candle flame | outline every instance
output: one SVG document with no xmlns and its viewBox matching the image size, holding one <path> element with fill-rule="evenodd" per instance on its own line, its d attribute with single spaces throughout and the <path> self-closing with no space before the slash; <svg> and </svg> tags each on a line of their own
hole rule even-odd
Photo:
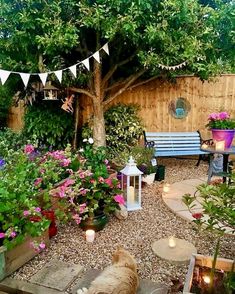
<svg viewBox="0 0 235 294">
<path fill-rule="evenodd" d="M 203 281 L 207 284 L 211 283 L 210 282 L 210 277 L 208 276 L 203 276 Z"/>
</svg>

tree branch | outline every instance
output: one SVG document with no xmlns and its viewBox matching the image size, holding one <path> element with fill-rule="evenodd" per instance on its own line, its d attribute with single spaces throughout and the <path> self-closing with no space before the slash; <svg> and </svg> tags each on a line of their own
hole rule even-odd
<svg viewBox="0 0 235 294">
<path fill-rule="evenodd" d="M 122 94 L 125 90 L 127 90 L 129 86 L 143 74 L 146 70 L 147 69 L 143 69 L 143 70 L 131 76 L 130 77 L 128 81 L 125 85 L 124 87 L 123 87 L 112 96 L 107 99 L 108 100 L 103 101 L 103 104 L 104 106 L 108 104 L 118 96 Z"/>
<path fill-rule="evenodd" d="M 80 88 L 70 87 L 69 90 L 74 92 L 77 93 L 85 94 L 86 95 L 93 99 L 97 98 L 95 97 L 97 96 L 93 95 L 88 91 L 84 89 Z"/>
<path fill-rule="evenodd" d="M 134 88 L 147 83 L 155 79 L 156 79 L 157 76 L 153 76 L 155 77 L 152 77 L 146 80 L 140 82 L 131 86 L 128 90 L 132 90 Z"/>
<path fill-rule="evenodd" d="M 124 65 L 130 61 L 135 57 L 137 51 L 135 51 L 130 57 L 114 65 L 108 72 L 104 77 L 102 83 L 102 87 L 104 87 L 106 83 L 112 76 L 117 69 L 119 67 Z"/>
</svg>

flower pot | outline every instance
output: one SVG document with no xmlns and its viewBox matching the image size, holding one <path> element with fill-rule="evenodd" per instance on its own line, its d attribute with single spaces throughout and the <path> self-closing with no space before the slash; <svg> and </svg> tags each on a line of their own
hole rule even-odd
<svg viewBox="0 0 235 294">
<path fill-rule="evenodd" d="M 99 231 L 103 229 L 108 222 L 108 218 L 106 214 L 103 213 L 93 217 L 88 217 L 85 219 L 81 221 L 80 226 L 83 230 L 86 230 L 91 229 L 95 231 Z"/>
<path fill-rule="evenodd" d="M 30 260 L 35 256 L 39 254 L 30 244 L 31 242 L 36 241 L 40 242 L 43 240 L 47 247 L 49 244 L 49 237 L 48 230 L 46 230 L 41 236 L 37 237 L 26 237 L 26 238 L 23 243 L 20 244 L 9 250 L 8 250 L 3 246 L 0 247 L 0 281 L 11 274 Z"/>
<path fill-rule="evenodd" d="M 146 175 L 142 177 L 142 181 L 148 184 L 149 185 L 153 183 L 155 179 L 155 173 L 151 173 L 153 174 Z"/>
<path fill-rule="evenodd" d="M 57 233 L 57 229 L 55 216 L 55 212 L 52 210 L 43 210 L 42 213 L 42 215 L 46 217 L 46 219 L 50 220 L 51 222 L 49 228 L 49 236 L 50 238 L 56 235 Z"/>
<path fill-rule="evenodd" d="M 193 282 L 195 278 L 195 274 L 198 279 L 199 281 L 201 277 L 199 271 L 196 269 L 199 267 L 207 268 L 211 269 L 212 265 L 213 257 L 209 256 L 205 256 L 198 254 L 193 254 L 191 258 L 184 286 L 183 293 L 191 294 L 195 293 L 195 289 L 193 289 Z M 233 260 L 221 258 L 217 258 L 216 265 L 216 269 L 222 272 L 229 272 L 232 270 Z M 207 293 L 205 288 L 208 287 L 209 289 L 208 285 L 204 284 L 202 284 L 204 288 L 202 293 Z M 222 292 L 216 292 L 219 293 L 225 293 L 222 289 Z M 200 293 L 198 289 L 196 293 Z"/>
<path fill-rule="evenodd" d="M 232 144 L 235 132 L 235 130 L 228 130 L 216 129 L 212 129 L 212 137 L 214 141 L 225 141 L 225 148 L 230 148 Z"/>
</svg>

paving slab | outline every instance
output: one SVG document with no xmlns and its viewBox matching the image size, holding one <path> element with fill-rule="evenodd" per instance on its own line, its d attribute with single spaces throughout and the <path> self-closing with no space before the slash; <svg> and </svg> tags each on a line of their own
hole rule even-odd
<svg viewBox="0 0 235 294">
<path fill-rule="evenodd" d="M 168 292 L 168 288 L 166 285 L 158 283 L 148 280 L 140 280 L 140 285 L 137 291 L 137 294 L 167 294 Z M 92 269 L 88 269 L 82 278 L 78 280 L 78 281 L 72 290 L 72 294 L 76 294 L 78 289 L 82 289 L 83 287 L 88 288 L 93 280 L 102 272 L 100 270 Z"/>
<path fill-rule="evenodd" d="M 3 293 L 14 294 L 18 293 L 31 294 L 63 294 L 66 292 L 63 292 L 56 290 L 37 285 L 26 281 L 9 278 L 6 278 L 0 282 L 0 294 Z"/>
<path fill-rule="evenodd" d="M 77 264 L 72 264 L 57 260 L 53 260 L 53 261 L 46 265 L 33 276 L 30 280 L 31 283 L 33 283 L 46 287 L 54 289 L 61 291 L 63 291 L 78 277 L 81 272 L 83 268 L 81 265 Z"/>
</svg>

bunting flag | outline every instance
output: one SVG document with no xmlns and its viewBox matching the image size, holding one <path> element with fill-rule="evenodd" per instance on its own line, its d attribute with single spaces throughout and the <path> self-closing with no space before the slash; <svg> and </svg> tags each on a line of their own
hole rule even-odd
<svg viewBox="0 0 235 294">
<path fill-rule="evenodd" d="M 28 73 L 19 73 L 23 82 L 25 86 L 25 89 L 27 87 L 30 76 L 30 74 Z"/>
<path fill-rule="evenodd" d="M 82 61 L 82 62 L 89 72 L 90 69 L 89 58 L 86 59 Z"/>
<path fill-rule="evenodd" d="M 61 84 L 62 78 L 62 70 L 58 70 L 53 72 L 55 74 Z"/>
<path fill-rule="evenodd" d="M 4 84 L 8 78 L 11 72 L 9 71 L 4 70 L 0 69 L 0 79 L 3 86 Z"/>
<path fill-rule="evenodd" d="M 93 56 L 98 63 L 100 63 L 100 58 L 99 51 L 98 51 L 94 53 Z"/>
<path fill-rule="evenodd" d="M 162 69 L 171 70 L 175 71 L 173 70 L 179 69 L 185 66 L 186 66 L 187 62 L 185 61 L 177 65 L 172 66 L 168 66 L 160 64 L 158 66 Z"/>
<path fill-rule="evenodd" d="M 77 65 L 72 65 L 74 66 L 69 67 L 69 69 L 75 78 L 76 78 L 77 74 Z"/>
<path fill-rule="evenodd" d="M 38 74 L 42 82 L 43 86 L 47 85 L 46 84 L 48 73 L 41 73 L 39 74 Z"/>
<path fill-rule="evenodd" d="M 0 79 L 3 86 L 11 73 L 20 75 L 25 87 L 27 87 L 29 79 L 31 75 L 37 75 L 39 76 L 41 81 L 44 86 L 46 85 L 47 78 L 49 74 L 55 74 L 61 84 L 62 79 L 63 71 L 67 70 L 71 71 L 75 78 L 77 77 L 77 66 L 81 64 L 83 64 L 88 71 L 90 70 L 90 66 L 89 59 L 92 57 L 100 63 L 100 51 L 103 50 L 109 55 L 109 50 L 108 43 L 104 45 L 97 51 L 93 54 L 88 57 L 84 60 L 66 68 L 59 70 L 46 72 L 44 73 L 24 73 L 0 69 Z"/>
<path fill-rule="evenodd" d="M 105 54 L 109 55 L 109 50 L 108 43 L 107 43 L 101 48 L 107 53 Z"/>
</svg>

